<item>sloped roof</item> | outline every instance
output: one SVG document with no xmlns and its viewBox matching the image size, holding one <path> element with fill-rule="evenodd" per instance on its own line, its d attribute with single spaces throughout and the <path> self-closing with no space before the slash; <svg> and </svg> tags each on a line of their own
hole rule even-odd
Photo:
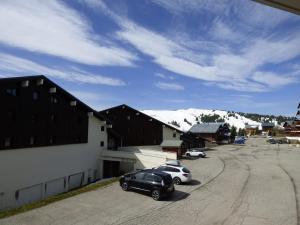
<svg viewBox="0 0 300 225">
<path fill-rule="evenodd" d="M 197 124 L 191 127 L 191 130 L 190 128 L 189 132 L 196 133 L 216 133 L 220 127 L 221 126 L 222 126 L 226 123 L 204 123 L 200 124 Z"/>
<path fill-rule="evenodd" d="M 269 6 L 283 10 L 300 15 L 300 2 L 297 0 L 255 0 L 255 1 Z"/>
<path fill-rule="evenodd" d="M 276 125 L 274 123 L 264 122 L 263 124 L 262 122 L 262 127 L 273 127 Z"/>
<path fill-rule="evenodd" d="M 249 124 L 245 125 L 245 128 L 248 129 L 254 129 L 258 128 L 258 125 L 247 125 Z"/>
<path fill-rule="evenodd" d="M 164 140 L 161 144 L 162 147 L 181 147 L 181 146 L 183 142 L 182 140 Z"/>
<path fill-rule="evenodd" d="M 106 113 L 106 111 L 111 111 L 120 108 L 125 108 L 129 109 L 154 121 L 155 121 L 160 124 L 171 129 L 176 131 L 181 134 L 184 133 L 183 131 L 169 124 L 167 124 L 146 114 L 125 104 L 121 104 L 123 105 L 119 105 L 111 108 L 109 108 L 98 112 L 105 118 L 107 118 Z"/>
<path fill-rule="evenodd" d="M 77 98 L 61 87 L 55 83 L 45 76 L 43 75 L 35 75 L 31 76 L 26 76 L 12 77 L 2 78 L 0 79 L 0 83 L 17 82 L 28 81 L 32 82 L 34 81 L 35 82 L 40 79 L 41 79 L 46 83 L 47 83 L 51 86 L 55 87 L 57 90 L 57 92 L 61 92 L 65 97 L 71 101 L 76 101 L 77 103 L 77 107 L 80 107 L 87 112 L 92 112 L 94 116 L 103 121 L 107 121 L 105 118 L 96 111 Z"/>
</svg>

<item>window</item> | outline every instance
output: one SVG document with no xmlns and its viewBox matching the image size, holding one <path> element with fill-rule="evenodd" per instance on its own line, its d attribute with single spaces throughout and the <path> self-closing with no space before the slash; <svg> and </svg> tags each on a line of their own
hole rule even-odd
<svg viewBox="0 0 300 225">
<path fill-rule="evenodd" d="M 152 174 L 146 174 L 144 178 L 144 180 L 153 182 L 154 180 L 154 178 Z"/>
<path fill-rule="evenodd" d="M 55 136 L 53 136 L 49 138 L 49 144 L 54 144 L 55 142 Z"/>
<path fill-rule="evenodd" d="M 140 172 L 142 173 L 136 173 L 135 175 L 135 179 L 140 180 L 142 180 L 145 174 L 146 173 Z"/>
<path fill-rule="evenodd" d="M 51 114 L 50 116 L 50 120 L 53 122 L 55 122 L 57 118 L 55 114 Z"/>
<path fill-rule="evenodd" d="M 101 147 L 104 147 L 104 141 L 101 141 L 100 144 Z"/>
<path fill-rule="evenodd" d="M 190 173 L 190 171 L 186 168 L 185 167 L 181 170 L 186 173 Z"/>
<path fill-rule="evenodd" d="M 127 116 L 127 120 L 130 120 L 130 116 Z"/>
<path fill-rule="evenodd" d="M 38 92 L 34 91 L 32 95 L 33 100 L 37 100 L 39 97 L 39 96 Z"/>
<path fill-rule="evenodd" d="M 11 145 L 11 138 L 10 137 L 6 137 L 4 140 L 4 146 L 6 147 L 10 147 Z"/>
<path fill-rule="evenodd" d="M 51 103 L 54 104 L 58 103 L 58 99 L 55 97 L 51 97 L 50 100 Z"/>
<path fill-rule="evenodd" d="M 154 175 L 154 181 L 157 182 L 161 182 L 162 180 L 162 178 L 160 176 Z"/>
<path fill-rule="evenodd" d="M 105 127 L 103 126 L 101 126 L 101 131 L 105 131 Z"/>
<path fill-rule="evenodd" d="M 16 191 L 15 194 L 15 199 L 18 200 L 19 198 L 19 191 Z"/>
<path fill-rule="evenodd" d="M 32 122 L 37 122 L 38 118 L 38 114 L 36 113 L 34 114 L 33 114 L 31 118 L 32 120 Z"/>
<path fill-rule="evenodd" d="M 173 133 L 173 138 L 176 138 L 176 133 Z"/>
<path fill-rule="evenodd" d="M 35 139 L 32 135 L 32 137 L 30 137 L 29 143 L 30 145 L 34 145 L 35 143 Z"/>
<path fill-rule="evenodd" d="M 6 89 L 6 93 L 12 96 L 17 96 L 17 92 L 16 88 L 8 88 L 10 89 Z"/>
</svg>

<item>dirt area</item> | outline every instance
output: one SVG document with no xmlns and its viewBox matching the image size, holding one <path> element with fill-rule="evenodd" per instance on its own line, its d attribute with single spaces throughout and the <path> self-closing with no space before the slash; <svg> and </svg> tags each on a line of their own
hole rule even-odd
<svg viewBox="0 0 300 225">
<path fill-rule="evenodd" d="M 187 225 L 192 224 L 215 225 L 295 225 L 300 225 L 300 148 L 290 147 L 284 144 L 280 145 L 267 144 L 265 139 L 259 138 L 248 139 L 246 146 L 222 145 L 207 152 L 208 158 L 204 159 L 184 159 L 183 163 L 192 171 L 193 181 L 189 184 L 176 186 L 176 191 L 172 197 L 158 202 L 154 201 L 151 197 L 146 194 L 122 191 L 117 183 L 105 188 L 86 193 L 34 210 L 8 218 L 0 220 L 0 225 L 51 225 L 71 225 L 119 224 L 138 225 L 143 224 L 150 225 Z"/>
</svg>

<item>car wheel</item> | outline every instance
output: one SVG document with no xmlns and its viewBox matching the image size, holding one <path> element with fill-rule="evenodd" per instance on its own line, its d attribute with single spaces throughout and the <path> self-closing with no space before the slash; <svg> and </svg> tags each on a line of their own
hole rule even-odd
<svg viewBox="0 0 300 225">
<path fill-rule="evenodd" d="M 190 157 L 190 154 L 189 153 L 185 154 L 189 157 Z"/>
<path fill-rule="evenodd" d="M 173 180 L 176 185 L 182 184 L 181 183 L 181 179 L 179 177 L 175 177 Z"/>
<path fill-rule="evenodd" d="M 127 191 L 129 190 L 129 187 L 127 182 L 123 182 L 121 186 L 122 188 L 122 190 Z"/>
<path fill-rule="evenodd" d="M 152 193 L 152 198 L 157 201 L 160 200 L 161 196 L 160 191 L 158 190 L 153 190 Z"/>
</svg>

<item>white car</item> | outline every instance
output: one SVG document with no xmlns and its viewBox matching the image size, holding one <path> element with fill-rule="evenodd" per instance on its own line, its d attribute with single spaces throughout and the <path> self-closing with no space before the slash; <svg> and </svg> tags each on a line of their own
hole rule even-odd
<svg viewBox="0 0 300 225">
<path fill-rule="evenodd" d="M 192 176 L 191 173 L 186 167 L 182 166 L 163 165 L 162 165 L 156 168 L 159 171 L 167 173 L 171 175 L 174 182 L 174 183 L 178 185 L 182 183 L 182 182 L 187 183 L 185 182 L 189 182 L 192 180 Z"/>
<path fill-rule="evenodd" d="M 194 148 L 196 149 L 192 149 L 186 150 L 188 151 L 184 154 L 187 156 L 199 157 L 203 158 L 206 157 L 206 153 L 202 151 L 200 150 L 202 149 L 198 149 Z"/>
</svg>

